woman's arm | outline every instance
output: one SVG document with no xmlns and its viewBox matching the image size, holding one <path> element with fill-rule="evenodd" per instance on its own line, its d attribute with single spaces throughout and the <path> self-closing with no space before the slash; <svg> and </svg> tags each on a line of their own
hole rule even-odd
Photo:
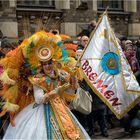
<svg viewBox="0 0 140 140">
<path fill-rule="evenodd" d="M 35 85 L 33 86 L 34 94 L 35 102 L 38 104 L 40 104 L 44 102 L 44 91 L 39 87 Z"/>
<path fill-rule="evenodd" d="M 35 101 L 37 104 L 48 103 L 50 99 L 50 98 L 56 95 L 57 95 L 58 91 L 58 89 L 55 89 L 49 92 L 50 93 L 45 93 L 44 95 L 44 91 L 39 87 L 35 85 L 33 86 L 34 94 Z"/>
<path fill-rule="evenodd" d="M 62 86 L 60 86 L 53 90 L 48 93 L 45 93 L 44 95 L 44 91 L 39 87 L 35 85 L 33 87 L 34 92 L 35 102 L 38 104 L 44 103 L 48 103 L 50 99 L 51 98 L 55 96 L 59 93 L 62 91 L 60 90 L 64 90 L 69 87 L 69 83 L 67 83 Z"/>
</svg>

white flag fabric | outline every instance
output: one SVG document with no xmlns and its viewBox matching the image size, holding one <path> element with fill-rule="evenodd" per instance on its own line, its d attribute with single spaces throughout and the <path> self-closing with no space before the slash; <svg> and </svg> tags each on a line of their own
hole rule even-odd
<svg viewBox="0 0 140 140">
<path fill-rule="evenodd" d="M 107 13 L 105 12 L 103 15 L 92 36 L 80 59 L 81 66 L 84 76 L 85 79 L 92 89 L 100 98 L 110 108 L 119 119 L 123 117 L 125 113 L 126 113 L 138 103 L 140 99 L 140 88 L 138 83 L 123 53 L 121 48 L 118 43 L 116 38 L 112 30 L 109 22 Z M 131 94 L 134 93 L 136 94 Z"/>
</svg>

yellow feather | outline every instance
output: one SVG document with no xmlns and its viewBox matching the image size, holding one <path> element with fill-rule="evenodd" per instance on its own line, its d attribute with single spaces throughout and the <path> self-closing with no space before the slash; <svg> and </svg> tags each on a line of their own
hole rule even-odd
<svg viewBox="0 0 140 140">
<path fill-rule="evenodd" d="M 15 104 L 13 104 L 7 101 L 3 107 L 3 110 L 7 110 L 9 112 L 16 112 L 19 108 L 19 106 Z"/>
<path fill-rule="evenodd" d="M 19 70 L 17 69 L 13 69 L 9 68 L 8 71 L 8 76 L 14 80 L 16 80 L 18 78 L 19 74 Z"/>
<path fill-rule="evenodd" d="M 15 81 L 9 78 L 8 73 L 8 69 L 6 70 L 0 75 L 0 79 L 3 83 L 4 84 L 9 84 L 14 85 L 15 83 Z"/>
<path fill-rule="evenodd" d="M 15 86 L 11 86 L 8 90 L 8 91 L 11 95 L 11 96 L 12 100 L 11 98 L 10 102 L 15 103 L 18 95 L 18 85 L 13 85 Z"/>
</svg>

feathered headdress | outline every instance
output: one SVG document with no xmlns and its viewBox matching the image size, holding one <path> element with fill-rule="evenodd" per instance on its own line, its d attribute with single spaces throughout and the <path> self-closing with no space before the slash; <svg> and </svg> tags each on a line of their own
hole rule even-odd
<svg viewBox="0 0 140 140">
<path fill-rule="evenodd" d="M 9 111 L 10 112 L 15 112 L 20 108 L 18 107 L 23 108 L 28 104 L 33 101 L 32 95 L 30 99 L 29 99 L 27 95 L 28 101 L 25 105 L 22 100 L 21 102 L 19 96 L 23 98 L 25 100 L 27 94 L 28 96 L 29 89 L 31 86 L 26 78 L 27 77 L 31 74 L 30 71 L 32 71 L 37 68 L 40 67 L 41 63 L 40 61 L 47 61 L 51 59 L 58 61 L 62 61 L 64 56 L 66 59 L 66 55 L 64 55 L 64 51 L 59 44 L 61 44 L 61 38 L 59 35 L 55 35 L 51 33 L 47 33 L 43 31 L 36 33 L 29 38 L 23 41 L 21 45 L 17 48 L 7 54 L 6 58 L 0 60 L 0 80 L 2 81 L 3 85 L 3 90 L 1 94 L 2 97 L 4 101 L 3 108 L 3 112 L 0 113 L 0 116 Z M 26 86 L 28 90 L 24 91 L 20 91 L 23 89 L 27 89 L 23 87 Z M 25 72 L 27 72 L 26 74 L 25 76 Z M 23 94 L 20 93 L 24 92 L 23 93 Z"/>
<path fill-rule="evenodd" d="M 68 52 L 68 56 L 70 57 L 74 57 L 75 58 L 76 57 L 76 53 L 77 45 L 70 43 L 66 43 L 64 44 L 63 44 L 62 48 L 66 49 Z"/>
</svg>

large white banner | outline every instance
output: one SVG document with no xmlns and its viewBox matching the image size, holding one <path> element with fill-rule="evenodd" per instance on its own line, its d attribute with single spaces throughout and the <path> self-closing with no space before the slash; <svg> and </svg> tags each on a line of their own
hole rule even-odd
<svg viewBox="0 0 140 140">
<path fill-rule="evenodd" d="M 116 38 L 110 26 L 107 14 L 105 13 L 104 13 L 88 44 L 84 51 L 84 52 L 80 60 L 81 64 L 81 68 L 83 72 L 84 76 L 85 79 L 90 86 L 93 90 L 105 103 L 115 114 L 118 118 L 119 118 L 123 117 L 126 112 L 127 112 L 139 102 L 140 98 L 140 89 L 139 84 L 138 84 L 124 55 L 121 48 L 118 43 Z"/>
</svg>

